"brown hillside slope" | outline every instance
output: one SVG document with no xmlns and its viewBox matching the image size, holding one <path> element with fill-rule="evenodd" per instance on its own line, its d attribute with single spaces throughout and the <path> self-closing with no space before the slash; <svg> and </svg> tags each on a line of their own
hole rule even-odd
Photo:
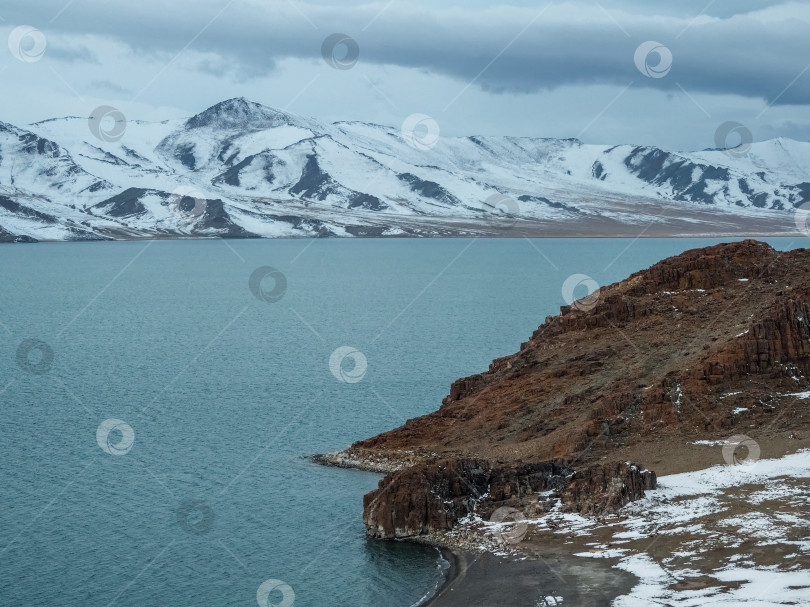
<svg viewBox="0 0 810 607">
<path fill-rule="evenodd" d="M 543 510 L 538 491 L 561 497 L 567 508 L 585 511 L 612 509 L 640 496 L 656 483 L 654 475 L 624 461 L 632 457 L 648 465 L 660 459 L 658 452 L 701 440 L 722 440 L 741 433 L 760 441 L 780 433 L 799 433 L 810 424 L 807 400 L 794 394 L 807 389 L 810 372 L 810 249 L 778 252 L 765 243 L 750 241 L 688 251 L 600 290 L 596 306 L 563 306 L 560 316 L 548 317 L 518 353 L 494 361 L 487 372 L 457 380 L 438 411 L 407 422 L 404 426 L 353 445 L 339 457 L 392 471 L 365 500 L 365 519 L 369 533 L 383 537 L 407 537 L 448 528 L 474 508 L 485 516 L 501 505 Z"/>
</svg>

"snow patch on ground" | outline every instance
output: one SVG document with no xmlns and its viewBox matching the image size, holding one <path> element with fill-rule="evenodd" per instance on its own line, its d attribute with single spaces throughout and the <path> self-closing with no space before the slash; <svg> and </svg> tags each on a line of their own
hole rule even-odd
<svg viewBox="0 0 810 607">
<path fill-rule="evenodd" d="M 659 477 L 657 490 L 647 491 L 644 499 L 627 504 L 617 515 L 596 519 L 563 511 L 561 500 L 547 493 L 536 497 L 548 512 L 520 521 L 531 537 L 552 534 L 561 538 L 564 544 L 582 545 L 576 556 L 615 560 L 615 566 L 636 575 L 640 580 L 630 593 L 613 601 L 615 607 L 635 607 L 661 604 L 668 605 L 698 606 L 715 604 L 757 606 L 810 604 L 810 449 L 777 459 L 760 460 L 750 465 L 719 465 L 705 470 Z M 498 536 L 516 532 L 516 522 L 492 523 L 473 512 L 448 534 L 472 547 L 503 555 L 519 556 L 517 543 L 498 541 Z M 694 444 L 722 447 L 726 441 L 698 441 Z"/>
<path fill-rule="evenodd" d="M 630 594 L 618 598 L 611 603 L 615 607 L 646 607 L 652 604 L 677 605 L 685 607 L 699 607 L 712 604 L 760 606 L 789 605 L 807 605 L 810 601 L 810 576 L 807 571 L 781 571 L 774 568 L 761 569 L 730 566 L 712 574 L 718 581 L 728 583 L 720 593 L 714 588 L 677 591 L 667 589 L 671 585 L 682 580 L 683 572 L 669 572 L 645 554 L 638 554 L 622 560 L 617 566 L 639 577 L 640 581 Z"/>
<path fill-rule="evenodd" d="M 761 460 L 752 466 L 716 466 L 702 471 L 660 477 L 658 490 L 648 491 L 645 498 L 627 505 L 620 513 L 628 517 L 618 525 L 628 530 L 613 534 L 613 540 L 648 539 L 654 543 L 657 535 L 684 535 L 683 549 L 658 562 L 646 551 L 624 555 L 616 566 L 638 576 L 640 581 L 630 594 L 613 601 L 615 607 L 633 607 L 654 604 L 696 606 L 714 604 L 763 606 L 810 604 L 810 572 L 800 564 L 800 559 L 806 565 L 810 556 L 810 524 L 808 504 L 810 500 L 810 451 L 805 450 L 779 459 Z M 710 571 L 683 567 L 684 560 L 695 562 L 708 552 L 722 548 L 740 551 L 727 557 L 723 565 Z M 762 564 L 750 553 L 764 546 L 792 545 L 796 550 L 780 558 L 776 555 L 777 564 Z M 615 548 L 606 547 L 583 555 L 609 558 L 620 556 Z M 759 488 L 746 495 L 743 490 L 753 485 Z M 754 511 L 732 514 L 742 506 Z M 737 490 L 729 500 L 729 490 Z M 706 515 L 715 515 L 710 523 Z M 687 521 L 693 522 L 688 526 L 680 526 Z"/>
</svg>

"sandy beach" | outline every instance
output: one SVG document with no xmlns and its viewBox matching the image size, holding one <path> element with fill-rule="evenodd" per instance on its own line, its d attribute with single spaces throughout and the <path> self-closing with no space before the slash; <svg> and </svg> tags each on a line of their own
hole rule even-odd
<svg viewBox="0 0 810 607">
<path fill-rule="evenodd" d="M 638 580 L 634 575 L 612 568 L 607 560 L 588 559 L 565 554 L 551 553 L 532 558 L 498 556 L 490 553 L 452 552 L 443 549 L 443 555 L 451 564 L 446 582 L 436 595 L 426 603 L 425 607 L 530 607 L 559 605 L 597 607 L 610 605 L 613 599 L 630 591 Z"/>
</svg>

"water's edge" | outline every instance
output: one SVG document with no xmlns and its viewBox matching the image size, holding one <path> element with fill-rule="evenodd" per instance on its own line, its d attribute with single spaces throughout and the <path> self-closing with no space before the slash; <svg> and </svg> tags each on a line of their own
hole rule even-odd
<svg viewBox="0 0 810 607">
<path fill-rule="evenodd" d="M 433 590 L 425 595 L 414 607 L 430 607 L 458 577 L 460 572 L 459 561 L 459 555 L 448 548 L 444 547 L 436 547 L 439 554 L 439 566 L 442 571 L 443 575 Z"/>
<path fill-rule="evenodd" d="M 438 564 L 441 576 L 432 589 L 427 592 L 413 607 L 427 607 L 434 602 L 458 575 L 459 570 L 458 563 L 458 556 L 449 549 L 442 547 L 436 547 L 439 559 Z"/>
<path fill-rule="evenodd" d="M 431 546 L 437 551 L 438 565 L 442 575 L 434 587 L 426 592 L 412 607 L 429 607 L 458 576 L 460 569 L 459 565 L 460 555 L 444 545 L 432 542 L 427 538 L 396 540 L 377 540 L 381 541 L 402 541 Z M 307 458 L 314 463 L 326 467 L 373 472 L 383 474 L 397 470 L 402 467 L 401 463 L 397 465 L 389 461 L 361 459 L 348 455 L 344 450 L 332 453 L 311 455 Z"/>
</svg>

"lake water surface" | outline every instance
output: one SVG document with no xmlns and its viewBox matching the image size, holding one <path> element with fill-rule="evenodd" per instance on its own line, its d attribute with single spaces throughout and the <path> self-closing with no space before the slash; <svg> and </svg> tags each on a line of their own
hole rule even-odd
<svg viewBox="0 0 810 607">
<path fill-rule="evenodd" d="M 334 451 L 436 409 L 456 378 L 485 370 L 492 359 L 515 352 L 545 318 L 566 304 L 561 289 L 570 275 L 584 274 L 603 286 L 686 249 L 717 243 L 706 239 L 402 240 L 179 241 L 10 245 L 0 247 L 0 454 L 0 605 L 256 606 L 260 587 L 271 605 L 298 606 L 409 607 L 417 602 L 440 581 L 437 552 L 424 547 L 366 540 L 361 518 L 363 494 L 375 488 L 381 475 L 314 466 L 305 456 Z M 287 284 L 268 278 L 250 288 L 250 276 L 261 267 L 275 267 Z M 805 246 L 800 240 L 772 239 L 776 248 Z"/>
</svg>

